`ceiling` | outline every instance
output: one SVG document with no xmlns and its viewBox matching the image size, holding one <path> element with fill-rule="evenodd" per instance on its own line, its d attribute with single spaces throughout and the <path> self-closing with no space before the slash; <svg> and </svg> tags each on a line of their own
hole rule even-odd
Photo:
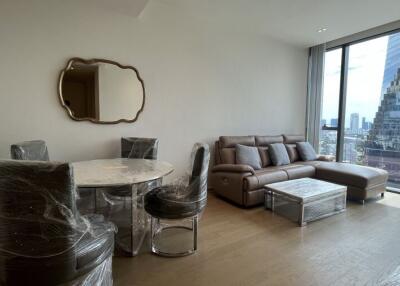
<svg viewBox="0 0 400 286">
<path fill-rule="evenodd" d="M 231 30 L 244 31 L 265 34 L 299 46 L 307 47 L 339 38 L 391 22 L 400 20 L 400 0 L 395 0 L 150 0 L 150 2 L 158 2 L 178 11 L 182 17 L 196 19 L 206 25 L 211 25 L 212 27 L 223 26 L 227 27 Z M 326 32 L 320 33 L 316 32 L 321 28 L 327 28 Z"/>
<path fill-rule="evenodd" d="M 155 7 L 162 9 L 165 17 L 171 17 L 175 21 L 190 19 L 209 29 L 223 29 L 231 31 L 262 34 L 277 38 L 294 45 L 307 47 L 333 40 L 362 31 L 394 21 L 400 20 L 400 0 L 394 0 L 112 0 L 91 0 L 104 7 L 130 16 L 137 17 L 146 12 L 150 14 Z M 321 33 L 316 32 L 323 27 L 328 29 Z"/>
</svg>

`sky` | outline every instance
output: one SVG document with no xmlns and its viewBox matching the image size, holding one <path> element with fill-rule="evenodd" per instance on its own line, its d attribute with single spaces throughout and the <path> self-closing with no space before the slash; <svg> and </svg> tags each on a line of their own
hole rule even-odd
<svg viewBox="0 0 400 286">
<path fill-rule="evenodd" d="M 350 117 L 351 113 L 359 113 L 360 123 L 361 124 L 362 117 L 366 117 L 367 121 L 372 122 L 378 109 L 380 103 L 388 39 L 388 35 L 379 38 L 351 45 L 349 51 L 349 64 L 347 85 L 346 108 L 346 116 L 345 127 L 350 127 Z M 324 84 L 322 110 L 322 114 L 321 119 L 326 119 L 329 126 L 330 119 L 338 117 L 340 79 L 341 59 L 342 49 L 337 49 L 326 52 L 325 57 Z"/>
</svg>

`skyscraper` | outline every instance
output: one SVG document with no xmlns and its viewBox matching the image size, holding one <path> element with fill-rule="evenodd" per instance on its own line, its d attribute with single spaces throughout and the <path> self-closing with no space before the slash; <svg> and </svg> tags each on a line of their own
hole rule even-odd
<svg viewBox="0 0 400 286">
<path fill-rule="evenodd" d="M 330 121 L 330 125 L 333 127 L 337 127 L 338 125 L 338 119 L 336 118 L 332 118 Z"/>
<path fill-rule="evenodd" d="M 400 33 L 396 33 L 389 36 L 386 59 L 385 63 L 384 76 L 382 84 L 382 89 L 381 98 L 387 91 L 387 89 L 396 76 L 398 68 L 400 68 Z"/>
<path fill-rule="evenodd" d="M 366 117 L 363 117 L 362 120 L 361 128 L 365 131 L 367 131 L 371 129 L 372 123 L 367 121 L 366 122 Z"/>
<path fill-rule="evenodd" d="M 389 36 L 382 87 L 381 102 L 376 113 L 373 123 L 370 127 L 368 139 L 365 145 L 365 163 L 369 166 L 377 167 L 385 169 L 389 172 L 389 185 L 400 188 L 400 97 L 400 32 Z"/>
<path fill-rule="evenodd" d="M 350 129 L 353 134 L 357 134 L 358 133 L 359 125 L 359 114 L 357 113 L 352 113 L 350 117 Z"/>
<path fill-rule="evenodd" d="M 398 171 L 400 168 L 400 68 L 399 68 L 395 77 L 384 95 L 373 122 L 372 128 L 369 132 L 368 139 L 365 150 L 366 164 L 370 166 L 384 168 L 389 172 L 389 181 L 397 187 L 400 187 L 400 172 Z"/>
</svg>

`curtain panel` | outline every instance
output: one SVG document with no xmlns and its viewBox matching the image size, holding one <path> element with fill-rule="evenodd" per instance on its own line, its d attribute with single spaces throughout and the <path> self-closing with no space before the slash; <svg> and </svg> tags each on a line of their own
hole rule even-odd
<svg viewBox="0 0 400 286">
<path fill-rule="evenodd" d="M 321 44 L 310 48 L 309 53 L 308 73 L 307 96 L 307 104 L 306 127 L 307 140 L 311 143 L 316 150 L 319 150 L 319 138 L 320 124 L 322 105 L 323 77 L 324 68 L 324 64 L 325 44 Z"/>
</svg>

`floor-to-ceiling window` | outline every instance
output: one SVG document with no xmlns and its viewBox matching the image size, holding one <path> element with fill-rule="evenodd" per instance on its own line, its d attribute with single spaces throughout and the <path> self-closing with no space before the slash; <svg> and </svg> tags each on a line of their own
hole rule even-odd
<svg viewBox="0 0 400 286">
<path fill-rule="evenodd" d="M 325 53 L 325 65 L 323 79 L 323 86 L 324 86 L 322 99 L 321 117 L 319 137 L 320 139 L 319 149 L 321 154 L 330 155 L 336 155 L 337 149 L 338 125 L 338 118 L 340 93 L 341 77 L 342 48 L 338 48 Z"/>
<path fill-rule="evenodd" d="M 326 51 L 325 56 L 324 83 L 322 102 L 320 141 L 319 148 L 320 153 L 336 155 L 339 160 L 351 163 L 382 168 L 389 172 L 389 186 L 400 189 L 400 32 L 386 35 L 363 41 L 349 44 Z"/>
</svg>

